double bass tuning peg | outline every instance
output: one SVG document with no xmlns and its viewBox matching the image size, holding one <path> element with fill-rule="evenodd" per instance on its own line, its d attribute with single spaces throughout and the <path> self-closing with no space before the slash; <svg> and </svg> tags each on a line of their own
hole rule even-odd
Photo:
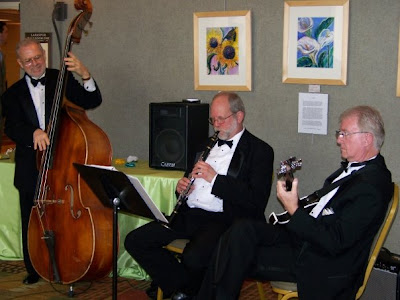
<svg viewBox="0 0 400 300">
<path fill-rule="evenodd" d="M 82 29 L 82 30 L 86 37 L 88 35 L 89 31 L 84 29 Z M 93 24 L 93 22 L 88 21 L 89 27 L 91 28 Z"/>
</svg>

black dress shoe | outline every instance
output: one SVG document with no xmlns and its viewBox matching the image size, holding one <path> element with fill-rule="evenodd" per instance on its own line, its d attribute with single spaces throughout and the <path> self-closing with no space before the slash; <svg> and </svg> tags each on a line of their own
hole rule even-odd
<svg viewBox="0 0 400 300">
<path fill-rule="evenodd" d="M 40 277 L 36 274 L 28 274 L 23 281 L 23 284 L 27 284 L 27 285 L 36 283 L 38 282 Z"/>
<path fill-rule="evenodd" d="M 157 299 L 158 286 L 153 284 L 151 284 L 149 288 L 146 289 L 146 293 L 149 298 L 155 300 Z M 172 292 L 163 292 L 163 299 L 170 298 L 172 294 Z"/>
<path fill-rule="evenodd" d="M 176 293 L 172 294 L 171 300 L 191 300 L 193 297 L 182 292 L 174 292 Z"/>
<path fill-rule="evenodd" d="M 149 288 L 146 289 L 146 293 L 148 297 L 152 299 L 156 299 L 157 291 L 157 286 L 151 284 Z"/>
</svg>

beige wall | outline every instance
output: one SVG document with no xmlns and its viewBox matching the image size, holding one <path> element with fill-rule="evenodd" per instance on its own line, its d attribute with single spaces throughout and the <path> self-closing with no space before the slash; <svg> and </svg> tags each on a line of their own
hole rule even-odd
<svg viewBox="0 0 400 300">
<path fill-rule="evenodd" d="M 104 102 L 101 107 L 90 113 L 91 118 L 106 131 L 112 142 L 115 157 L 124 157 L 134 154 L 143 160 L 148 160 L 148 108 L 150 102 L 179 101 L 183 98 L 199 98 L 206 102 L 210 101 L 215 91 L 195 91 L 193 81 L 193 12 L 208 11 L 222 11 L 226 2 L 226 10 L 252 10 L 252 67 L 253 83 L 251 92 L 241 92 L 247 108 L 246 125 L 249 130 L 271 144 L 276 154 L 275 164 L 277 169 L 280 161 L 294 155 L 303 159 L 303 168 L 295 174 L 301 181 L 300 193 L 305 196 L 321 186 L 325 177 L 338 167 L 340 156 L 334 137 L 338 116 L 347 107 L 362 104 L 373 105 L 380 110 L 385 120 L 387 136 L 382 152 L 392 173 L 394 182 L 400 182 L 399 158 L 400 136 L 398 131 L 400 99 L 395 96 L 399 37 L 400 0 L 350 0 L 349 46 L 348 57 L 348 84 L 344 86 L 321 86 L 321 92 L 329 94 L 329 120 L 327 136 L 297 133 L 298 92 L 308 92 L 308 85 L 282 84 L 283 0 L 226 1 L 204 0 L 200 1 L 186 0 L 93 0 L 93 25 L 88 36 L 83 36 L 80 45 L 74 45 L 73 50 L 90 68 L 102 91 Z M 27 31 L 52 32 L 51 15 L 53 2 L 44 0 L 21 0 L 21 36 Z M 390 250 L 400 253 L 400 226 L 398 217 L 386 245 Z M 63 41 L 71 18 L 77 14 L 73 7 L 72 0 L 67 0 L 69 9 L 67 22 L 57 22 Z M 53 33 L 52 54 L 53 66 L 58 67 L 59 58 L 56 39 Z M 273 192 L 266 213 L 281 209 Z"/>
</svg>

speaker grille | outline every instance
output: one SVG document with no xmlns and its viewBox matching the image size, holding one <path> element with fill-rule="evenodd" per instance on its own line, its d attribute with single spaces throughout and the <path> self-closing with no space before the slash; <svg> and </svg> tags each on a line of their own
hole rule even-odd
<svg viewBox="0 0 400 300">
<path fill-rule="evenodd" d="M 169 129 L 163 129 L 157 136 L 155 140 L 154 146 L 156 155 L 158 159 L 162 161 L 179 163 L 186 156 L 184 151 L 186 147 L 185 142 L 182 136 L 177 130 Z"/>
<path fill-rule="evenodd" d="M 149 157 L 149 166 L 156 168 L 164 168 L 186 170 L 189 163 L 193 162 L 196 152 L 199 152 L 198 146 L 207 141 L 209 126 L 207 121 L 209 114 L 209 105 L 200 103 L 168 102 L 162 103 L 150 103 L 150 134 Z"/>
<path fill-rule="evenodd" d="M 363 300 L 399 300 L 399 274 L 395 273 L 375 267 L 371 270 L 371 274 L 366 286 L 366 288 L 363 294 L 360 299 Z"/>
</svg>

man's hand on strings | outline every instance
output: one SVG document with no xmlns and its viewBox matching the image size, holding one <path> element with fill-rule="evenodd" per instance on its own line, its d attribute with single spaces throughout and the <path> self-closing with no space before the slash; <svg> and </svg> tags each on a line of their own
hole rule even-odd
<svg viewBox="0 0 400 300">
<path fill-rule="evenodd" d="M 88 69 L 87 68 L 72 52 L 68 52 L 68 57 L 64 58 L 65 64 L 67 68 L 68 71 L 74 72 L 78 75 L 83 78 L 90 78 L 90 74 Z"/>
<path fill-rule="evenodd" d="M 38 150 L 42 151 L 45 150 L 50 144 L 50 142 L 47 133 L 45 132 L 41 129 L 36 129 L 33 134 L 33 138 L 34 150 L 40 149 Z"/>
<path fill-rule="evenodd" d="M 284 180 L 278 180 L 277 183 L 277 196 L 279 200 L 280 200 L 284 207 L 288 212 L 291 215 L 297 210 L 299 206 L 298 201 L 298 180 L 299 179 L 295 178 L 292 183 L 292 186 L 291 191 L 287 191 L 286 188 L 286 181 Z"/>
</svg>

